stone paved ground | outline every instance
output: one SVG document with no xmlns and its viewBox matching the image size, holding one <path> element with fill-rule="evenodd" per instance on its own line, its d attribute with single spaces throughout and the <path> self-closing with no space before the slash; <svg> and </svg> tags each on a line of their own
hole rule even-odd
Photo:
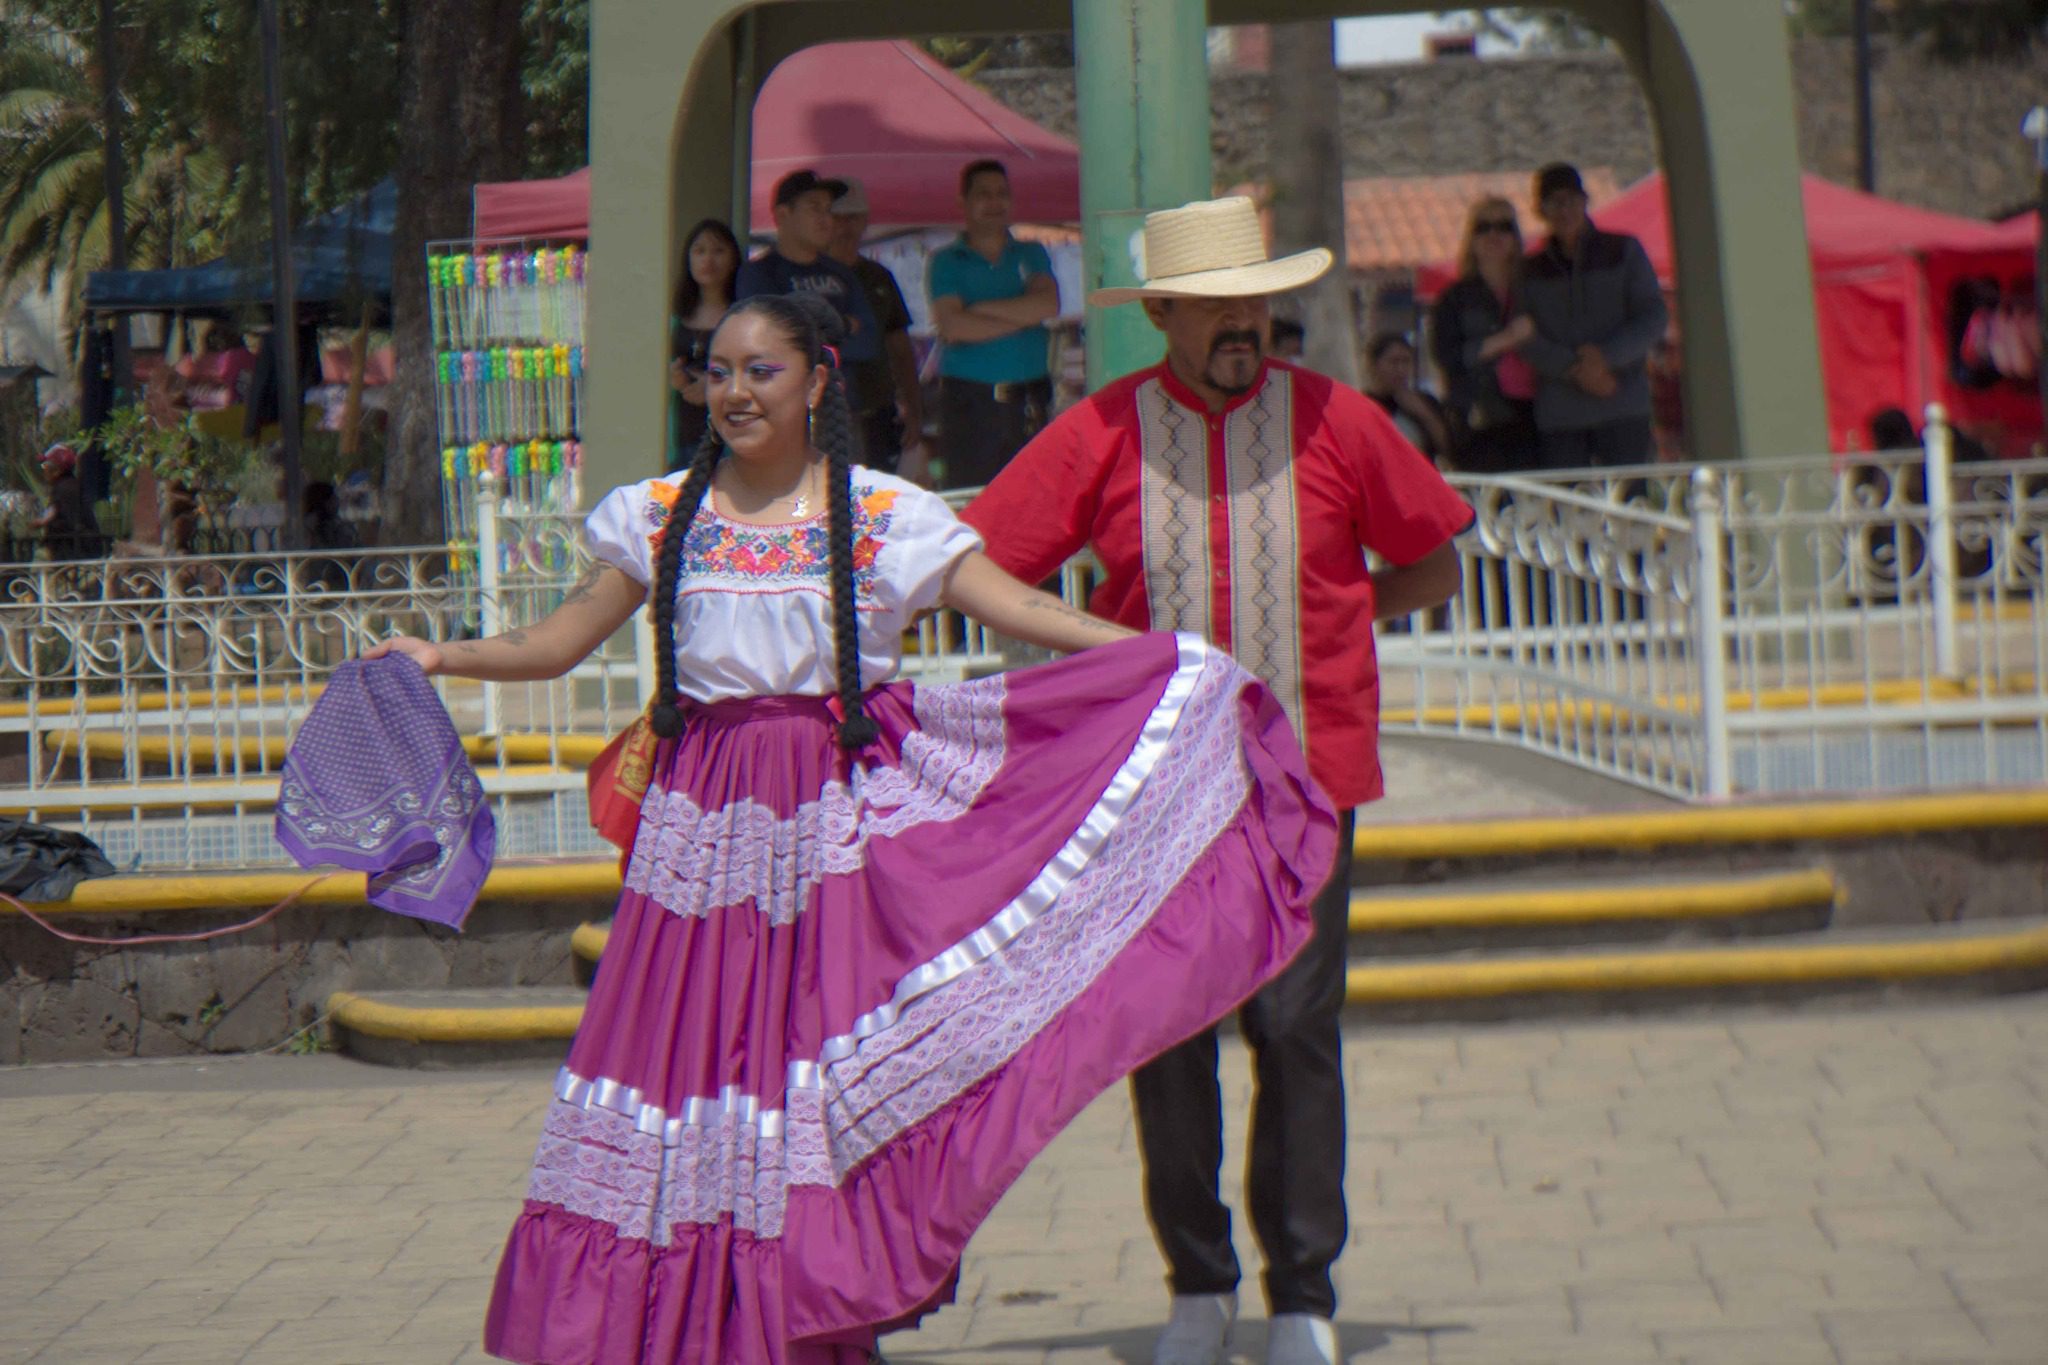
<svg viewBox="0 0 2048 1365">
<path fill-rule="evenodd" d="M 1341 1265 L 1347 1356 L 1370 1365 L 1602 1365 L 1606 1362 L 1981 1365 L 2048 1361 L 2048 997 L 2022 997 L 1958 1005 L 1831 1013 L 1737 1013 L 1673 1021 L 1351 1031 L 1353 1247 Z M 329 1057 L 0 1071 L 0 1362 L 471 1362 L 497 1247 L 516 1204 L 546 1091 L 545 1071 L 400 1074 Z M 970 1252 L 959 1304 L 889 1347 L 894 1362 L 1143 1363 L 1163 1289 L 1138 1205 L 1128 1108 L 1120 1091 L 1099 1101 L 1010 1193 Z M 1239 1335 L 1245 1361 L 1259 1359 L 1257 1312 Z M 1227 1066 L 1240 1104 L 1246 1089 L 1244 1058 L 1233 1046 Z"/>
</svg>

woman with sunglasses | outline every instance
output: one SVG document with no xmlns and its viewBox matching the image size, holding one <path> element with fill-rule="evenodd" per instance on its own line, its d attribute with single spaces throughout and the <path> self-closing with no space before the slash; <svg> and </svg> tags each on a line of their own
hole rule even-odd
<svg viewBox="0 0 2048 1365">
<path fill-rule="evenodd" d="M 1487 197 L 1472 204 L 1459 257 L 1460 276 L 1440 297 L 1433 312 L 1431 334 L 1433 355 L 1443 375 L 1453 429 L 1453 467 L 1468 472 L 1512 472 L 1535 468 L 1537 439 L 1532 411 L 1538 377 L 1516 350 L 1534 334 L 1533 322 L 1521 309 L 1520 293 L 1523 247 L 1516 211 L 1507 198 Z"/>
</svg>

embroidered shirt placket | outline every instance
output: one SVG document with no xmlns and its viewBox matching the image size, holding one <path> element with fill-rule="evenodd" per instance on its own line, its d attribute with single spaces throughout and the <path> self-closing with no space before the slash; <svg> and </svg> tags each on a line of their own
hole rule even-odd
<svg viewBox="0 0 2048 1365">
<path fill-rule="evenodd" d="M 1218 647 L 1235 652 L 1236 625 L 1232 587 L 1238 569 L 1234 557 L 1231 496 L 1233 486 L 1230 444 L 1231 412 L 1202 412 L 1205 431 L 1208 481 L 1207 526 L 1213 570 L 1208 588 L 1211 602 L 1211 639 Z"/>
<path fill-rule="evenodd" d="M 1178 404 L 1156 378 L 1135 392 L 1141 447 L 1141 543 L 1150 628 L 1185 631 L 1213 640 L 1212 620 L 1214 601 L 1209 503 L 1208 449 L 1202 416 Z"/>
<path fill-rule="evenodd" d="M 1306 742 L 1302 696 L 1303 669 L 1299 585 L 1299 523 L 1293 457 L 1292 377 L 1274 368 L 1254 398 L 1226 413 L 1222 433 L 1228 453 L 1229 589 L 1234 654 L 1242 665 L 1270 686 L 1297 733 Z"/>
</svg>

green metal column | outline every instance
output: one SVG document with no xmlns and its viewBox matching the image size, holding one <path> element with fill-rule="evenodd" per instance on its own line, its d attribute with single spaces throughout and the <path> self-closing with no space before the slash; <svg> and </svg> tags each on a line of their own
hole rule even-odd
<svg viewBox="0 0 2048 1365">
<path fill-rule="evenodd" d="M 1136 282 L 1144 212 L 1208 197 L 1211 192 L 1210 125 L 1205 5 L 1187 0 L 1073 0 L 1084 229 L 1084 277 L 1088 290 Z M 1087 308 L 1087 378 L 1091 388 L 1157 361 L 1163 350 L 1162 339 L 1135 304 L 1108 309 Z"/>
<path fill-rule="evenodd" d="M 1643 0 L 1641 26 L 1620 40 L 1640 75 L 1653 107 L 1672 220 L 1684 362 L 1688 450 L 1695 459 L 1761 458 L 1823 452 L 1828 436 L 1801 190 L 1792 66 L 1783 7 L 1771 0 Z"/>
</svg>

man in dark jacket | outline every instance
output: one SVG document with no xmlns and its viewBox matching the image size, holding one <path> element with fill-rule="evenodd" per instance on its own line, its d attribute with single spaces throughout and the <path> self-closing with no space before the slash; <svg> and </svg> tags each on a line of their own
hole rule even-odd
<svg viewBox="0 0 2048 1365">
<path fill-rule="evenodd" d="M 1634 464 L 1653 459 L 1652 405 L 1645 360 L 1666 329 L 1668 313 L 1656 275 L 1641 244 L 1633 237 L 1599 230 L 1587 214 L 1587 197 L 1577 169 L 1558 162 L 1537 172 L 1534 190 L 1535 207 L 1550 229 L 1550 239 L 1526 263 L 1522 303 L 1537 332 L 1519 350 L 1541 378 L 1534 406 L 1542 466 L 1553 469 Z"/>
</svg>

